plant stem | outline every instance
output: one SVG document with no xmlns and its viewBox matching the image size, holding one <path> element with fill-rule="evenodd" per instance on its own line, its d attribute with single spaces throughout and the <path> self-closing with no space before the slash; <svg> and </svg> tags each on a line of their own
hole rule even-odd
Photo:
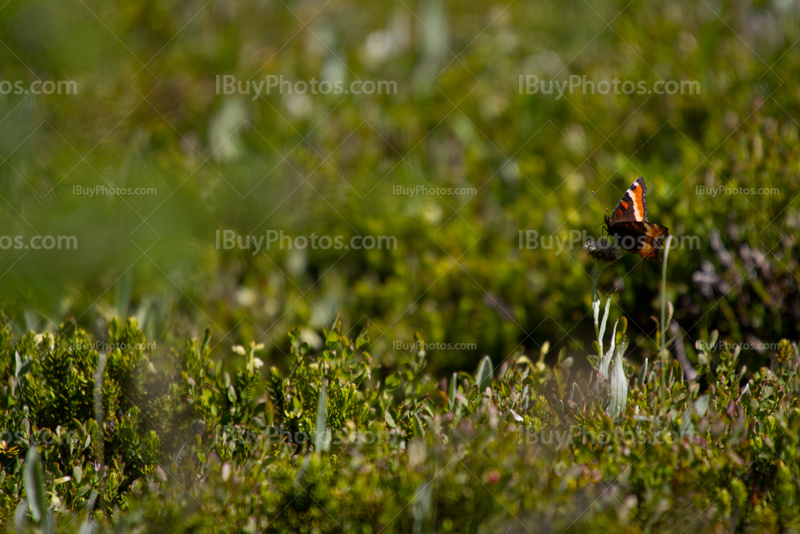
<svg viewBox="0 0 800 534">
<path fill-rule="evenodd" d="M 660 352 L 663 353 L 666 349 L 666 333 L 667 325 L 665 324 L 666 318 L 666 286 L 667 264 L 668 256 L 672 237 L 670 234 L 666 241 L 662 270 L 661 304 L 661 323 Z"/>
<path fill-rule="evenodd" d="M 591 274 L 592 281 L 591 300 L 593 302 L 600 299 L 598 289 L 598 284 L 600 276 L 602 272 L 609 264 L 608 262 L 598 261 L 594 269 Z"/>
</svg>

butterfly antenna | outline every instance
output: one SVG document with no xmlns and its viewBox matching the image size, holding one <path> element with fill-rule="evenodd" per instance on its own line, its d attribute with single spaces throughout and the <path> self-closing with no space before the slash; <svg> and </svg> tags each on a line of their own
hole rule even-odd
<svg viewBox="0 0 800 534">
<path fill-rule="evenodd" d="M 598 197 L 596 195 L 594 191 L 591 191 L 591 193 L 598 201 L 602 203 Z M 610 210 L 607 207 L 605 209 L 607 213 Z"/>
</svg>

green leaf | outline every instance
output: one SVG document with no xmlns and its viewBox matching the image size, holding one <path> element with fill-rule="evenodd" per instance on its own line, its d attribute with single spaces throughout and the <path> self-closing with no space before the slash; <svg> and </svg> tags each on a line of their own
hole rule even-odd
<svg viewBox="0 0 800 534">
<path fill-rule="evenodd" d="M 77 483 L 80 483 L 82 479 L 83 473 L 81 465 L 77 465 L 73 467 L 73 475 Z"/>
<path fill-rule="evenodd" d="M 648 358 L 645 358 L 640 374 L 639 381 L 640 385 L 645 383 L 647 378 L 648 362 Z"/>
<path fill-rule="evenodd" d="M 608 376 L 608 368 L 611 362 L 611 359 L 614 353 L 616 344 L 616 334 L 619 321 L 616 321 L 614 325 L 613 330 L 610 347 L 608 351 L 602 357 L 599 365 L 598 374 L 601 380 L 605 380 Z"/>
<path fill-rule="evenodd" d="M 101 465 L 105 464 L 104 441 L 103 431 L 104 425 L 103 398 L 102 397 L 105 369 L 107 362 L 107 355 L 101 351 L 98 357 L 98 361 L 94 376 L 94 402 L 95 420 L 97 423 L 95 439 L 95 458 L 97 463 Z M 91 438 L 91 434 L 87 434 L 84 448 L 88 447 Z"/>
<path fill-rule="evenodd" d="M 323 451 L 327 426 L 327 382 L 323 381 L 319 394 L 317 412 L 316 417 L 315 440 L 314 444 L 316 453 L 319 454 Z"/>
<path fill-rule="evenodd" d="M 27 495 L 29 509 L 34 522 L 39 523 L 41 522 L 46 512 L 45 494 L 44 485 L 44 478 L 39 455 L 34 444 L 32 444 L 27 453 L 24 469 L 24 484 Z"/>
<path fill-rule="evenodd" d="M 485 388 L 491 386 L 493 375 L 493 369 L 492 362 L 489 355 L 484 356 L 479 365 L 476 375 L 476 384 L 481 392 L 485 390 Z"/>
<path fill-rule="evenodd" d="M 616 351 L 615 364 L 611 374 L 611 386 L 610 401 L 607 412 L 612 419 L 617 419 L 624 413 L 627 400 L 627 380 L 625 376 L 623 365 L 623 356 L 628 343 L 627 337 L 623 339 Z"/>
<path fill-rule="evenodd" d="M 292 407 L 290 415 L 293 417 L 301 417 L 303 411 L 301 402 L 299 398 L 299 394 L 292 397 Z"/>
<path fill-rule="evenodd" d="M 325 350 L 331 350 L 335 349 L 339 342 L 340 338 L 338 332 L 334 329 L 333 329 L 326 333 L 326 337 Z"/>
<path fill-rule="evenodd" d="M 694 433 L 695 429 L 692 419 L 692 411 L 699 417 L 703 417 L 706 415 L 708 408 L 710 399 L 710 395 L 704 395 L 688 406 L 682 415 L 682 419 L 679 434 L 681 438 Z"/>
<path fill-rule="evenodd" d="M 16 509 L 14 516 L 15 528 L 17 534 L 28 534 L 28 530 L 27 527 L 29 522 L 25 511 L 27 503 L 25 499 L 21 500 L 21 501 Z"/>
<path fill-rule="evenodd" d="M 415 434 L 418 438 L 419 437 L 424 435 L 424 428 L 422 423 L 420 419 L 417 414 L 414 414 L 414 428 Z"/>
<path fill-rule="evenodd" d="M 599 327 L 599 317 L 600 299 L 596 300 L 593 300 L 591 304 L 593 313 L 594 324 L 597 338 L 600 338 Z"/>
<path fill-rule="evenodd" d="M 451 376 L 449 387 L 449 391 L 448 406 L 449 410 L 452 412 L 455 401 L 456 396 L 458 391 L 457 374 L 455 371 Z"/>
<path fill-rule="evenodd" d="M 618 330 L 618 335 L 620 336 L 625 335 L 625 334 L 627 330 L 627 317 L 623 316 L 619 318 L 619 320 L 620 326 Z"/>
<path fill-rule="evenodd" d="M 390 412 L 389 408 L 388 407 L 385 411 L 385 421 L 387 425 L 391 428 L 396 429 L 397 425 L 395 421 Z"/>
<path fill-rule="evenodd" d="M 385 382 L 386 389 L 390 390 L 394 389 L 398 387 L 400 383 L 400 375 L 397 373 L 387 376 Z"/>
<path fill-rule="evenodd" d="M 719 337 L 719 331 L 715 329 L 715 330 L 712 331 L 710 335 L 710 339 L 708 344 L 709 348 L 709 351 L 713 351 Z"/>
<path fill-rule="evenodd" d="M 201 358 L 203 354 L 204 355 L 206 349 L 209 345 L 211 338 L 211 332 L 210 328 L 206 328 L 204 332 L 204 336 L 202 341 L 201 350 Z"/>
<path fill-rule="evenodd" d="M 700 417 L 705 417 L 709 404 L 710 399 L 710 395 L 706 394 L 696 400 L 693 405 L 695 413 Z"/>
<path fill-rule="evenodd" d="M 598 337 L 598 341 L 600 348 L 600 352 L 597 354 L 602 355 L 602 341 L 605 334 L 606 326 L 609 313 L 609 308 L 611 299 L 610 296 L 607 300 L 604 311 L 602 320 L 599 326 Z M 597 304 L 597 310 L 599 311 L 600 302 L 598 299 Z M 596 331 L 598 328 L 596 325 Z M 595 324 L 597 321 L 595 319 Z M 597 315 L 597 312 L 594 313 Z"/>
<path fill-rule="evenodd" d="M 538 362 L 544 362 L 544 359 L 550 348 L 550 344 L 549 341 L 545 341 L 542 345 L 540 349 L 540 358 L 539 356 Z"/>
</svg>

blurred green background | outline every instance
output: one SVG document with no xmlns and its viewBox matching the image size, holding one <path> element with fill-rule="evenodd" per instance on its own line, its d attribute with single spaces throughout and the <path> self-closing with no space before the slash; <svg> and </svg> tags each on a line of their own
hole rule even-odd
<svg viewBox="0 0 800 534">
<path fill-rule="evenodd" d="M 689 353 L 694 339 L 717 327 L 730 343 L 760 344 L 798 336 L 800 309 L 796 235 L 800 222 L 798 144 L 799 8 L 794 2 L 487 2 L 402 1 L 398 2 L 177 1 L 11 0 L 0 9 L 2 82 L 76 81 L 78 94 L 0 94 L 0 225 L 3 236 L 76 236 L 77 250 L 0 249 L 2 311 L 18 330 L 52 328 L 75 321 L 102 337 L 111 316 L 136 315 L 161 349 L 210 325 L 221 348 L 253 339 L 266 343 L 276 361 L 286 349 L 286 330 L 301 325 L 309 341 L 340 312 L 346 332 L 371 321 L 374 344 L 411 343 L 416 330 L 428 343 L 468 344 L 469 349 L 433 348 L 428 357 L 438 369 L 472 368 L 483 353 L 499 362 L 521 348 L 536 352 L 545 341 L 583 356 L 593 330 L 588 316 L 593 262 L 577 241 L 565 249 L 519 248 L 520 231 L 568 238 L 571 230 L 597 235 L 605 208 L 613 208 L 633 178 L 646 177 L 650 218 L 682 236 L 699 236 L 699 250 L 677 249 L 669 256 L 668 291 Z M 652 353 L 661 267 L 629 254 L 600 277 L 603 292 L 615 292 L 615 315 L 626 314 L 639 358 Z M 259 236 L 274 230 L 292 236 L 395 236 L 398 247 L 388 250 L 217 250 L 217 231 Z M 589 80 L 698 81 L 700 94 L 522 94 L 520 75 L 545 80 L 584 76 Z M 289 81 L 395 81 L 397 94 L 217 94 L 218 76 L 260 82 L 277 75 Z M 96 187 L 153 188 L 154 195 L 80 195 L 77 190 Z M 697 194 L 700 187 L 775 188 L 771 194 Z M 395 195 L 396 188 L 446 188 L 443 194 Z"/>
</svg>

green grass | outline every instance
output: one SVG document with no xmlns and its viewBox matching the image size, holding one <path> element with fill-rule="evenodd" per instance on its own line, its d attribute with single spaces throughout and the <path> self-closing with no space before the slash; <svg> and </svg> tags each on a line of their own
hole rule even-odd
<svg viewBox="0 0 800 534">
<path fill-rule="evenodd" d="M 103 411 L 93 413 L 91 401 L 81 407 L 81 387 L 91 392 L 97 351 L 76 350 L 87 338 L 80 330 L 70 338 L 28 335 L 12 345 L 8 331 L 2 336 L 3 354 L 17 354 L 21 365 L 4 366 L 3 428 L 16 430 L 4 444 L 0 512 L 8 525 L 27 517 L 43 518 L 42 507 L 50 508 L 56 532 L 77 532 L 87 520 L 109 532 L 162 532 L 277 531 L 306 532 L 421 531 L 471 532 L 542 525 L 557 532 L 571 526 L 580 532 L 620 531 L 703 532 L 715 527 L 733 531 L 788 531 L 798 527 L 799 410 L 798 347 L 784 340 L 768 368 L 755 369 L 742 387 L 744 371 L 735 353 L 699 344 L 698 380 L 686 381 L 680 363 L 668 356 L 639 373 L 618 353 L 610 386 L 561 352 L 552 368 L 521 357 L 494 370 L 488 357 L 475 375 L 460 371 L 449 384 L 435 383 L 425 374 L 426 356 L 418 352 L 389 375 L 375 363 L 366 332 L 348 339 L 337 325 L 325 333 L 324 350 L 316 352 L 291 332 L 291 371 L 258 368 L 255 345 L 245 351 L 247 364 L 238 370 L 208 356 L 208 342 L 192 341 L 170 361 L 153 368 L 146 353 L 128 349 L 110 352 L 106 374 L 98 373 Z M 142 340 L 134 320 L 122 326 L 114 322 L 112 340 Z M 44 473 L 38 486 L 23 476 L 34 462 Z M 618 384 L 618 371 L 625 391 L 613 401 Z"/>
<path fill-rule="evenodd" d="M 392 4 L 345 0 L 327 3 L 187 1 L 156 2 L 13 0 L 0 7 L 0 83 L 75 80 L 77 95 L 0 94 L 0 515 L 4 528 L 64 532 L 297 532 L 792 532 L 798 529 L 798 390 L 800 181 L 798 12 L 787 2 L 514 2 L 507 4 L 429 0 Z M 583 245 L 634 178 L 646 178 L 649 220 L 665 225 L 679 246 L 654 265 L 628 253 L 601 267 Z M 226 95 L 215 92 L 217 75 L 246 79 L 396 81 L 397 95 Z M 702 90 L 694 94 L 521 94 L 520 75 L 569 80 L 696 81 Z M 223 249 L 216 242 L 226 231 L 255 236 L 389 237 L 397 245 L 384 249 Z M 55 250 L 6 247 L 36 236 L 73 236 L 78 248 Z M 144 195 L 80 195 L 95 186 L 151 189 Z M 422 186 L 437 193 L 396 194 Z M 706 193 L 721 187 L 755 193 Z M 543 246 L 526 246 L 530 234 Z"/>
<path fill-rule="evenodd" d="M 370 322 L 384 334 L 375 339 L 387 352 L 393 342 L 409 343 L 417 330 L 430 342 L 475 344 L 470 351 L 433 349 L 429 360 L 444 373 L 476 365 L 483 353 L 506 359 L 522 344 L 534 354 L 545 340 L 579 353 L 587 341 L 563 335 L 587 319 L 592 260 L 577 243 L 566 251 L 519 248 L 520 230 L 566 239 L 571 231 L 593 232 L 633 178 L 646 177 L 650 218 L 669 227 L 674 236 L 697 236 L 700 249 L 673 251 L 668 282 L 676 320 L 693 341 L 716 329 L 735 340 L 798 338 L 796 241 L 797 197 L 797 79 L 796 18 L 791 9 L 738 3 L 717 7 L 683 1 L 643 5 L 603 2 L 590 8 L 583 1 L 511 5 L 504 11 L 481 1 L 469 13 L 450 3 L 422 2 L 417 5 L 329 4 L 307 31 L 294 4 L 246 2 L 237 9 L 197 5 L 191 25 L 178 4 L 85 3 L 74 10 L 43 0 L 37 3 L 11 1 L 0 13 L 5 46 L 0 48 L 7 79 L 77 79 L 79 95 L 28 98 L 12 94 L 0 99 L 0 157 L 0 223 L 8 235 L 76 235 L 80 248 L 70 251 L 6 250 L 1 259 L 3 311 L 22 332 L 37 325 L 52 330 L 71 317 L 99 336 L 110 317 L 136 315 L 150 338 L 166 346 L 200 334 L 207 324 L 227 348 L 246 339 L 259 339 L 273 358 L 281 359 L 283 333 L 297 326 L 316 334 L 341 311 L 349 331 Z M 317 95 L 301 105 L 287 95 L 236 98 L 215 93 L 216 76 L 229 74 L 243 80 L 275 74 L 297 82 L 338 72 L 348 80 L 396 80 L 398 95 Z M 638 81 L 698 80 L 702 92 L 689 95 L 565 95 L 562 99 L 519 93 L 519 74 L 552 75 L 569 62 L 565 74 Z M 399 246 L 390 250 L 270 250 L 268 254 L 214 248 L 217 230 L 262 236 L 266 233 L 395 236 Z M 658 335 L 648 318 L 659 292 L 658 268 L 627 255 L 599 280 L 605 292 L 616 286 L 636 344 Z M 406 41 L 389 60 L 373 61 L 365 50 L 367 35 L 382 29 Z M 85 197 L 73 194 L 74 187 L 155 187 L 157 195 Z M 697 187 L 775 187 L 779 195 L 700 195 Z M 474 188 L 478 194 L 394 195 L 393 187 Z M 434 38 L 432 33 L 440 4 L 448 31 Z M 353 16 L 323 16 L 329 9 L 355 10 Z M 764 356 L 747 350 L 747 359 Z M 45 36 L 39 45 L 29 35 Z"/>
</svg>

